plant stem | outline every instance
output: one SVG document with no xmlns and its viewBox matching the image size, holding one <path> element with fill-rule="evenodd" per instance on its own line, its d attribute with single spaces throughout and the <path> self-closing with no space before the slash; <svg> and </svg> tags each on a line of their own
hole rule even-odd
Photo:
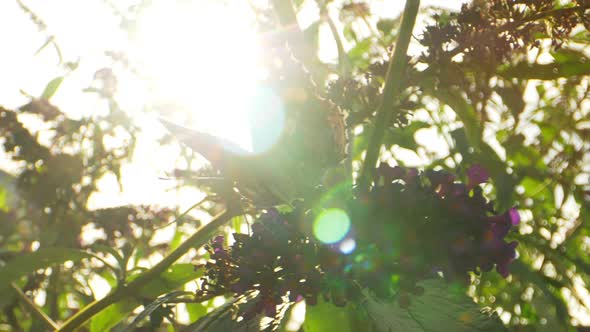
<svg viewBox="0 0 590 332">
<path fill-rule="evenodd" d="M 56 323 L 39 308 L 32 302 L 30 298 L 26 296 L 20 288 L 15 284 L 11 282 L 11 287 L 15 292 L 20 300 L 29 308 L 33 315 L 34 315 L 51 329 L 57 329 L 60 327 Z"/>
<path fill-rule="evenodd" d="M 290 30 L 289 44 L 294 54 L 300 61 L 304 61 L 308 59 L 307 53 L 308 53 L 305 47 L 303 32 L 298 24 L 296 14 L 291 1 L 289 0 L 271 0 L 272 6 L 283 29 Z"/>
<path fill-rule="evenodd" d="M 349 72 L 350 68 L 345 50 L 337 28 L 334 22 L 330 16 L 327 6 L 324 3 L 320 8 L 320 17 L 323 21 L 327 22 L 337 47 L 338 60 L 339 76 L 345 79 L 349 77 Z"/>
<path fill-rule="evenodd" d="M 407 51 L 421 0 L 407 0 L 405 6 L 399 34 L 395 46 L 392 57 L 390 61 L 383 91 L 383 99 L 376 113 L 375 122 L 375 128 L 370 137 L 365 159 L 361 172 L 359 182 L 359 188 L 363 191 L 367 190 L 373 179 L 373 171 L 376 165 L 383 137 L 386 130 L 394 116 L 399 111 L 397 108 L 391 109 L 399 97 L 402 87 L 404 75 L 407 64 Z"/>
<path fill-rule="evenodd" d="M 128 296 L 132 296 L 138 293 L 141 288 L 150 281 L 158 276 L 189 250 L 194 247 L 199 247 L 206 243 L 217 229 L 232 217 L 233 212 L 226 210 L 213 218 L 213 220 L 201 228 L 161 261 L 154 266 L 126 285 L 119 286 L 111 293 L 101 300 L 95 301 L 89 304 L 67 320 L 62 327 L 55 331 L 72 331 L 79 327 L 96 314 L 112 304 L 113 304 Z"/>
<path fill-rule="evenodd" d="M 164 228 L 169 226 L 175 223 L 179 223 L 177 224 L 180 225 L 180 222 L 188 213 L 202 204 L 210 197 L 206 195 L 206 196 L 194 204 L 179 215 L 172 221 L 162 226 L 156 227 L 154 228 L 155 230 Z"/>
<path fill-rule="evenodd" d="M 517 21 L 509 22 L 501 26 L 497 30 L 496 35 L 499 35 L 511 29 L 514 29 L 523 24 L 539 20 L 545 19 L 562 15 L 567 15 L 572 13 L 579 12 L 583 14 L 585 10 L 589 9 L 590 5 L 586 4 L 581 4 L 581 5 L 573 7 L 558 8 L 549 10 L 542 12 L 537 13 L 525 18 L 521 21 Z M 448 58 L 451 59 L 458 54 L 462 52 L 473 45 L 472 43 L 466 43 L 458 46 L 449 52 Z"/>
<path fill-rule="evenodd" d="M 297 16 L 291 0 L 271 0 L 271 3 L 282 29 L 288 32 L 287 37 L 288 44 L 291 51 L 297 60 L 301 62 L 310 72 L 310 74 L 314 82 L 321 82 L 319 74 L 313 69 L 317 69 L 319 62 L 316 54 L 313 53 L 313 48 L 309 45 L 305 39 L 304 33 L 300 27 L 297 20 Z"/>
</svg>

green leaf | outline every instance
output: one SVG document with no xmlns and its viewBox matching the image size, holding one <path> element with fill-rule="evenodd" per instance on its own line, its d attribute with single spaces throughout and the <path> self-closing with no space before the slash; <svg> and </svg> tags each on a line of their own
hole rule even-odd
<svg viewBox="0 0 590 332">
<path fill-rule="evenodd" d="M 6 212 L 9 210 L 8 203 L 8 194 L 6 189 L 2 187 L 0 187 L 0 211 L 4 211 Z"/>
<path fill-rule="evenodd" d="M 239 332 L 257 332 L 261 330 L 261 323 L 262 315 L 258 315 L 250 320 L 242 320 L 239 322 L 234 319 L 234 312 L 245 312 L 251 308 L 256 303 L 255 299 L 251 299 L 247 302 L 244 302 L 243 299 L 233 299 L 204 316 L 183 330 L 183 332 L 224 332 L 228 331 Z"/>
<path fill-rule="evenodd" d="M 376 25 L 377 29 L 384 35 L 387 35 L 391 33 L 393 29 L 399 27 L 400 21 L 401 23 L 400 17 L 399 17 L 395 19 L 389 19 L 385 18 L 378 21 Z"/>
<path fill-rule="evenodd" d="M 243 220 L 242 216 L 236 216 L 238 217 L 234 217 L 231 219 L 232 225 L 234 232 L 240 233 L 241 232 L 242 218 Z"/>
<path fill-rule="evenodd" d="M 41 96 L 42 99 L 48 100 L 56 93 L 64 78 L 63 76 L 59 76 L 50 81 L 46 86 Z"/>
<path fill-rule="evenodd" d="M 569 317 L 567 304 L 567 300 L 563 298 L 559 289 L 555 289 L 547 280 L 548 277 L 544 276 L 542 271 L 536 271 L 532 270 L 531 266 L 524 264 L 521 260 L 517 260 L 512 263 L 510 268 L 513 273 L 522 277 L 526 277 L 526 279 L 531 281 L 542 290 L 543 294 L 552 302 L 555 307 L 555 314 L 565 326 L 568 324 L 568 317 Z"/>
<path fill-rule="evenodd" d="M 93 256 L 86 252 L 79 250 L 67 248 L 43 248 L 35 252 L 19 254 L 13 259 L 7 262 L 7 264 L 0 268 L 0 292 L 3 292 L 8 289 L 11 283 L 19 278 L 37 270 L 45 268 L 68 261 L 78 261 L 84 258 L 89 258 Z"/>
<path fill-rule="evenodd" d="M 358 41 L 354 47 L 347 53 L 349 61 L 354 67 L 358 67 L 363 68 L 369 65 L 369 59 L 368 54 L 373 43 L 370 36 L 365 39 Z"/>
<path fill-rule="evenodd" d="M 508 84 L 504 87 L 497 87 L 496 91 L 501 97 L 504 102 L 515 119 L 518 119 L 518 117 L 524 110 L 526 105 L 525 104 L 523 97 L 524 92 L 522 87 L 518 85 Z"/>
<path fill-rule="evenodd" d="M 401 307 L 396 300 L 391 302 L 377 299 L 366 291 L 364 293 L 363 306 L 373 325 L 375 331 L 382 332 L 396 331 L 413 332 L 449 331 L 459 332 L 486 331 L 492 332 L 507 331 L 497 316 L 482 312 L 481 308 L 463 291 L 463 287 L 454 287 L 443 280 L 437 279 L 425 281 L 418 284 L 426 290 L 423 295 L 411 297 L 409 306 L 405 308 Z"/>
<path fill-rule="evenodd" d="M 356 42 L 358 39 L 356 32 L 352 23 L 349 23 L 345 25 L 343 29 L 343 35 L 348 42 Z"/>
<path fill-rule="evenodd" d="M 196 321 L 207 314 L 207 305 L 206 305 L 202 303 L 186 303 L 186 309 L 189 315 L 189 319 L 192 323 Z"/>
<path fill-rule="evenodd" d="M 93 316 L 90 322 L 90 332 L 96 332 L 109 331 L 126 317 L 128 313 L 134 309 L 139 306 L 139 301 L 132 299 L 128 299 L 116 303 L 111 305 L 97 314 Z"/>
<path fill-rule="evenodd" d="M 505 162 L 501 160 L 495 150 L 491 148 L 487 142 L 482 142 L 481 151 L 474 156 L 475 161 L 486 167 L 490 174 L 496 189 L 496 208 L 500 211 L 507 211 L 514 203 L 515 188 L 518 182 L 513 174 L 508 174 L 506 170 L 507 168 Z"/>
<path fill-rule="evenodd" d="M 115 248 L 100 244 L 94 244 L 90 247 L 94 250 L 92 251 L 101 252 L 105 252 L 111 254 L 116 260 L 118 264 L 120 269 L 126 269 L 125 262 L 124 258 L 121 255 Z"/>
<path fill-rule="evenodd" d="M 362 134 L 354 137 L 353 141 L 353 145 L 352 154 L 353 160 L 359 160 L 363 151 L 366 151 L 368 143 L 368 139 L 367 135 L 364 131 Z"/>
<path fill-rule="evenodd" d="M 137 315 L 133 321 L 128 325 L 122 329 L 117 330 L 121 332 L 126 332 L 130 331 L 147 317 L 151 315 L 155 311 L 170 300 L 177 298 L 181 296 L 194 294 L 193 293 L 184 291 L 174 291 L 158 298 L 148 305 L 145 308 L 141 313 Z"/>
<path fill-rule="evenodd" d="M 303 35 L 307 43 L 308 47 L 309 47 L 313 48 L 309 51 L 315 54 L 316 54 L 319 48 L 319 35 L 320 21 L 317 21 L 313 23 L 303 31 Z"/>
<path fill-rule="evenodd" d="M 304 2 L 304 0 L 294 0 L 293 3 L 293 4 L 296 9 L 300 9 L 301 5 L 302 6 Z"/>
<path fill-rule="evenodd" d="M 152 280 L 141 289 L 140 294 L 145 297 L 152 298 L 158 297 L 159 295 L 176 289 L 182 286 L 188 282 L 196 279 L 202 276 L 203 270 L 201 269 L 195 271 L 194 265 L 186 263 L 181 263 L 173 265 L 161 274 L 159 277 Z M 139 274 L 130 278 L 131 281 L 139 275 Z"/>
<path fill-rule="evenodd" d="M 526 62 L 522 62 L 515 65 L 500 68 L 499 75 L 507 79 L 517 78 L 523 80 L 531 79 L 548 80 L 554 80 L 559 78 L 577 76 L 583 76 L 590 75 L 590 59 L 584 57 L 573 61 L 571 60 L 560 63 L 540 64 L 533 64 Z"/>
<path fill-rule="evenodd" d="M 169 249 L 168 247 L 169 252 L 176 250 L 183 240 L 186 235 L 186 233 L 179 228 L 177 228 L 173 237 L 169 244 Z"/>
<path fill-rule="evenodd" d="M 312 306 L 306 306 L 306 311 L 305 320 L 303 325 L 304 331 L 309 332 L 336 331 L 342 332 L 355 331 L 353 320 L 355 316 L 351 310 L 353 305 L 349 304 L 345 307 L 339 307 L 329 302 L 325 302 L 320 298 L 317 304 Z"/>
<path fill-rule="evenodd" d="M 415 151 L 419 147 L 415 139 L 415 134 L 418 130 L 431 127 L 431 125 L 425 122 L 419 121 L 415 121 L 410 124 L 402 128 L 390 128 L 386 133 L 384 140 L 385 144 L 390 145 L 394 144 L 399 146 L 403 148 Z"/>
<path fill-rule="evenodd" d="M 584 30 L 576 34 L 569 38 L 574 42 L 579 43 L 590 43 L 590 31 L 586 30 Z"/>
<path fill-rule="evenodd" d="M 427 91 L 431 94 L 445 104 L 452 108 L 462 122 L 468 142 L 477 152 L 480 149 L 483 144 L 482 133 L 483 135 L 483 129 L 481 124 L 472 105 L 465 100 L 458 89 L 453 89 L 449 87 L 448 89 L 442 89 Z"/>
<path fill-rule="evenodd" d="M 561 49 L 551 52 L 551 56 L 554 58 L 555 62 L 560 64 L 571 63 L 579 63 L 581 59 L 586 59 L 584 52 L 572 49 L 565 48 L 561 48 Z"/>
<path fill-rule="evenodd" d="M 156 278 L 152 280 L 140 289 L 138 296 L 146 298 L 156 298 L 162 294 L 173 291 L 184 285 L 189 281 L 198 278 L 202 275 L 202 270 L 195 271 L 193 264 L 184 263 L 173 265 Z M 130 314 L 131 311 L 141 304 L 137 299 L 132 299 L 116 303 L 110 306 L 92 318 L 91 327 L 91 332 L 105 331 L 109 330 Z M 138 277 L 141 274 L 135 274 L 130 277 L 128 282 Z"/>
</svg>

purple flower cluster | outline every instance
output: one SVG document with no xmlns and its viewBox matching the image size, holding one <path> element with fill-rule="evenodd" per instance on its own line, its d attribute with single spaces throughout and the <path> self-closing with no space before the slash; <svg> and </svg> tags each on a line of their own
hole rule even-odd
<svg viewBox="0 0 590 332">
<path fill-rule="evenodd" d="M 490 271 L 495 265 L 497 270 L 504 278 L 509 275 L 508 265 L 516 258 L 516 242 L 506 242 L 505 238 L 512 226 L 520 224 L 520 217 L 516 209 L 512 208 L 503 214 L 494 213 L 493 203 L 484 198 L 480 184 L 488 180 L 489 176 L 487 171 L 479 165 L 474 165 L 467 170 L 467 179 L 466 184 L 457 181 L 455 176 L 445 171 L 435 171 L 431 170 L 421 173 L 414 169 L 386 166 L 380 166 L 380 174 L 384 185 L 374 187 L 371 194 L 371 200 L 385 202 L 370 208 L 384 211 L 372 213 L 388 219 L 382 224 L 397 223 L 396 231 L 402 234 L 393 246 L 399 255 L 397 259 L 403 264 L 409 265 L 412 270 L 422 272 L 432 270 L 443 271 L 447 277 L 466 278 L 467 272 Z"/>
<path fill-rule="evenodd" d="M 262 214 L 252 226 L 251 234 L 232 234 L 235 241 L 230 247 L 225 245 L 226 239 L 221 236 L 214 238 L 206 248 L 210 255 L 199 296 L 210 296 L 232 294 L 236 296 L 253 296 L 252 307 L 239 314 L 246 320 L 260 314 L 275 318 L 281 306 L 305 299 L 307 304 L 315 305 L 318 296 L 323 296 L 325 300 L 341 306 L 355 300 L 359 289 L 368 287 L 379 296 L 388 297 L 393 294 L 420 293 L 415 283 L 441 273 L 449 280 L 469 281 L 469 272 L 489 271 L 494 267 L 504 278 L 509 275 L 509 265 L 516 257 L 516 242 L 507 242 L 505 238 L 512 227 L 520 223 L 520 217 L 515 207 L 500 215 L 494 211 L 493 203 L 486 199 L 480 186 L 489 176 L 486 170 L 477 164 L 466 170 L 466 181 L 462 182 L 448 172 L 431 170 L 423 172 L 410 168 L 385 166 L 378 168 L 379 179 L 369 192 L 352 197 L 341 205 L 349 215 L 352 222 L 352 229 L 348 236 L 354 239 L 357 247 L 351 252 L 340 252 L 337 244 L 328 245 L 317 242 L 304 230 L 315 221 L 314 210 L 300 206 L 287 213 L 280 213 L 274 208 Z"/>
<path fill-rule="evenodd" d="M 284 303 L 297 302 L 305 299 L 308 304 L 315 304 L 322 287 L 322 273 L 318 268 L 319 264 L 316 244 L 310 242 L 297 228 L 293 219 L 297 214 L 283 215 L 272 209 L 260 217 L 259 221 L 253 224 L 251 235 L 233 233 L 235 241 L 229 248 L 224 246 L 225 239 L 222 235 L 215 238 L 206 247 L 210 255 L 210 261 L 205 265 L 206 275 L 198 295 L 203 296 L 231 293 L 237 296 L 256 293 L 255 304 L 246 312 L 241 315 L 247 320 L 262 312 L 269 317 L 276 317 L 278 307 Z"/>
</svg>

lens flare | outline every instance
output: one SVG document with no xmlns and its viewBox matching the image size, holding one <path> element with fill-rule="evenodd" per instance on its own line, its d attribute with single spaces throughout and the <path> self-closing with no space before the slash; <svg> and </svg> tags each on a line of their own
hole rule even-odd
<svg viewBox="0 0 590 332">
<path fill-rule="evenodd" d="M 313 229 L 314 236 L 320 241 L 327 244 L 332 244 L 341 241 L 349 232 L 351 225 L 350 219 L 346 212 L 342 209 L 332 208 L 321 212 L 314 222 Z"/>
<path fill-rule="evenodd" d="M 353 252 L 356 248 L 356 242 L 355 240 L 351 238 L 347 238 L 342 241 L 339 246 L 340 251 L 344 254 L 349 254 Z"/>
<path fill-rule="evenodd" d="M 284 106 L 281 99 L 272 89 L 263 87 L 258 87 L 251 98 L 248 111 L 249 115 L 251 136 L 252 140 L 252 153 L 257 154 L 266 152 L 278 143 L 279 139 L 283 133 L 285 128 L 286 118 Z"/>
</svg>

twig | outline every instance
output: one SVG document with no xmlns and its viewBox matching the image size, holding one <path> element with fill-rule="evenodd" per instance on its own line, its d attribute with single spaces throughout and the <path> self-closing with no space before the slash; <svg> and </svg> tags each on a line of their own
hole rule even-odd
<svg viewBox="0 0 590 332">
<path fill-rule="evenodd" d="M 321 75 L 315 70 L 321 67 L 321 64 L 317 58 L 317 55 L 312 53 L 312 49 L 305 39 L 305 36 L 301 28 L 298 23 L 296 14 L 291 0 L 271 0 L 272 6 L 282 28 L 290 32 L 288 35 L 287 40 L 289 47 L 294 56 L 309 72 L 310 76 L 314 82 L 320 82 Z"/>
<path fill-rule="evenodd" d="M 176 218 L 172 221 L 162 226 L 156 227 L 154 228 L 155 230 L 164 228 L 178 222 L 184 218 L 188 213 L 194 209 L 199 206 L 209 198 L 210 197 L 206 196 L 194 204 L 182 213 Z"/>
<path fill-rule="evenodd" d="M 55 331 L 72 331 L 79 327 L 96 314 L 112 304 L 117 302 L 126 297 L 135 295 L 147 283 L 158 276 L 189 250 L 194 247 L 199 247 L 207 242 L 215 231 L 233 216 L 233 211 L 226 210 L 218 215 L 210 222 L 201 228 L 161 261 L 150 269 L 142 274 L 127 285 L 123 285 L 117 288 L 111 293 L 102 299 L 91 303 L 82 309 L 66 321 L 61 328 Z"/>
<path fill-rule="evenodd" d="M 11 283 L 11 287 L 15 292 L 21 301 L 29 308 L 33 315 L 34 315 L 46 325 L 51 329 L 57 329 L 60 327 L 54 321 L 39 308 L 32 302 L 30 298 L 25 295 L 24 293 L 15 283 Z"/>
<path fill-rule="evenodd" d="M 348 77 L 350 67 L 349 66 L 347 56 L 341 39 L 338 31 L 334 22 L 330 16 L 326 5 L 322 4 L 320 11 L 321 19 L 327 22 L 337 47 L 338 61 L 339 74 L 344 78 Z"/>
<path fill-rule="evenodd" d="M 390 106 L 394 105 L 401 91 L 405 71 L 407 63 L 407 51 L 412 32 L 420 4 L 420 0 L 407 0 L 405 6 L 399 34 L 397 40 L 391 61 L 390 61 L 383 91 L 383 99 L 376 113 L 375 122 L 375 128 L 370 137 L 367 149 L 365 161 L 362 168 L 359 180 L 359 187 L 361 191 L 366 191 L 373 178 L 372 174 L 377 162 L 382 141 L 385 131 L 394 115 L 400 110 L 396 108 L 392 110 Z"/>
<path fill-rule="evenodd" d="M 510 22 L 503 25 L 498 28 L 496 34 L 499 35 L 504 32 L 508 31 L 522 24 L 528 23 L 539 20 L 548 18 L 554 16 L 564 15 L 572 13 L 579 12 L 584 13 L 584 11 L 590 8 L 590 5 L 583 4 L 579 6 L 573 7 L 559 8 L 541 12 L 524 19 L 521 21 Z M 467 43 L 464 45 L 460 45 L 451 50 L 448 56 L 450 60 L 455 56 L 461 53 L 466 49 L 473 46 L 473 43 Z"/>
</svg>

